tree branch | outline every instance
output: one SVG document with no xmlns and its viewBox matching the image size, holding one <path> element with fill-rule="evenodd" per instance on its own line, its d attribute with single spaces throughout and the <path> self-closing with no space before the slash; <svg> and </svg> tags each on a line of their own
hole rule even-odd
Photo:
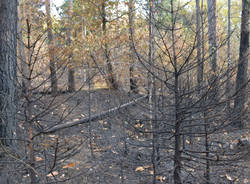
<svg viewBox="0 0 250 184">
<path fill-rule="evenodd" d="M 55 132 L 59 130 L 71 127 L 82 124 L 88 123 L 90 121 L 95 121 L 103 119 L 108 116 L 117 112 L 118 111 L 130 106 L 131 106 L 144 99 L 147 98 L 147 95 L 140 97 L 129 102 L 113 108 L 96 115 L 93 116 L 89 118 L 84 118 L 79 120 L 66 122 L 62 124 L 57 125 L 46 130 L 42 132 L 42 133 L 46 134 Z"/>
</svg>

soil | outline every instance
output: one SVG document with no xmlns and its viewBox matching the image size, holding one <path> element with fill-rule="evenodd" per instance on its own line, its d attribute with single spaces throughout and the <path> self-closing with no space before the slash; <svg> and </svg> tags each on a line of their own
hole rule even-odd
<svg viewBox="0 0 250 184">
<path fill-rule="evenodd" d="M 37 170 L 43 175 L 43 179 L 38 182 L 42 183 L 59 182 L 69 184 L 87 184 L 101 183 L 116 184 L 120 183 L 129 184 L 134 183 L 143 184 L 152 183 L 151 144 L 151 135 L 143 134 L 137 130 L 147 130 L 147 125 L 143 121 L 148 110 L 143 102 L 134 105 L 124 110 L 117 112 L 117 114 L 95 122 L 91 122 L 61 130 L 52 134 L 38 134 L 42 131 L 55 125 L 99 114 L 104 111 L 128 102 L 142 95 L 129 94 L 118 90 L 100 89 L 91 91 L 79 91 L 75 93 L 64 93 L 55 97 L 50 95 L 36 94 L 33 98 L 32 106 L 33 128 L 33 135 L 38 135 L 33 139 L 34 143 L 36 166 Z M 238 161 L 233 163 L 234 167 L 229 166 L 232 162 L 226 164 L 225 166 L 229 168 L 226 173 L 224 170 L 219 174 L 220 169 L 223 165 L 211 162 L 212 172 L 216 177 L 219 183 L 247 183 L 250 181 L 249 164 L 249 157 L 233 157 Z M 173 139 L 167 140 L 160 140 L 164 146 L 170 146 L 161 150 L 161 158 L 165 161 L 159 166 L 163 171 L 157 177 L 158 183 L 172 183 L 173 165 Z M 224 153 L 233 153 L 237 155 L 233 150 L 237 144 L 233 141 L 243 137 L 249 139 L 249 129 L 237 131 L 225 131 L 212 137 L 215 143 L 218 140 L 229 144 L 216 146 L 230 151 Z M 19 126 L 24 130 L 26 130 L 24 111 L 25 104 L 24 101 L 21 105 L 19 113 Z M 196 163 L 197 159 L 193 159 L 191 162 L 194 162 L 198 170 L 196 171 L 191 171 L 196 178 L 202 173 L 198 167 L 205 167 Z M 200 183 L 199 180 L 186 179 L 184 183 Z M 248 155 L 250 150 L 248 146 L 242 153 Z M 24 174 L 23 183 L 27 182 L 27 174 Z M 186 174 L 189 172 L 184 172 L 182 177 L 191 178 Z M 201 140 L 195 139 L 196 143 L 201 143 Z M 24 145 L 26 152 L 28 148 Z M 184 160 L 189 164 L 190 161 Z M 190 148 L 196 147 L 191 145 Z"/>
</svg>

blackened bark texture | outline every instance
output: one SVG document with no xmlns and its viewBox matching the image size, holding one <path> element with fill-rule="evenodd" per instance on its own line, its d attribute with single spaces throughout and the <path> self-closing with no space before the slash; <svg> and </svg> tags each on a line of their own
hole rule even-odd
<svg viewBox="0 0 250 184">
<path fill-rule="evenodd" d="M 176 29 L 176 24 L 174 5 L 174 0 L 171 0 L 171 26 L 172 24 L 171 31 L 172 51 L 173 62 L 174 72 L 174 97 L 175 103 L 174 101 L 175 111 L 175 132 L 174 136 L 175 140 L 175 144 L 174 149 L 175 149 L 174 158 L 174 184 L 180 184 L 182 183 L 180 173 L 181 175 L 181 123 L 180 104 L 180 93 L 179 89 L 180 83 L 180 78 L 177 58 L 175 42 L 176 43 L 175 31 Z"/>
<path fill-rule="evenodd" d="M 46 7 L 47 21 L 48 41 L 49 51 L 49 58 L 50 72 L 51 88 L 51 92 L 54 96 L 57 92 L 57 83 L 56 68 L 54 54 L 53 36 L 52 29 L 52 25 L 50 11 L 50 0 L 46 0 L 45 3 Z"/>
<path fill-rule="evenodd" d="M 107 32 L 106 27 L 107 22 L 106 15 L 106 6 L 105 1 L 102 1 L 101 8 L 102 27 L 103 35 L 105 40 L 104 43 L 104 54 L 106 58 L 107 71 L 107 75 L 106 80 L 108 84 L 109 88 L 113 89 L 117 89 L 118 87 L 117 83 L 116 82 L 114 77 L 113 68 L 110 57 L 110 53 L 108 48 L 106 30 Z"/>
<path fill-rule="evenodd" d="M 205 132 L 205 145 L 206 159 L 207 157 L 206 163 L 206 167 L 204 175 L 206 180 L 206 184 L 210 184 L 210 161 L 208 160 L 210 151 L 209 144 L 210 146 L 209 141 L 208 127 L 207 124 L 208 124 L 207 121 L 207 112 L 206 114 L 205 109 L 203 115 L 203 116 L 205 120 L 205 124 L 204 128 Z"/>
<path fill-rule="evenodd" d="M 170 0 L 171 26 L 171 34 L 172 54 L 174 71 L 173 75 L 174 81 L 174 98 L 175 116 L 174 127 L 175 131 L 174 136 L 175 140 L 174 151 L 174 170 L 173 172 L 174 184 L 180 184 L 182 183 L 181 178 L 181 129 L 181 123 L 180 102 L 180 82 L 180 73 L 178 67 L 178 63 L 176 49 L 176 44 L 175 46 L 176 40 L 175 34 L 176 28 L 176 20 L 174 6 L 174 0 Z"/>
<path fill-rule="evenodd" d="M 196 28 L 197 44 L 197 63 L 198 65 L 197 70 L 198 68 L 197 75 L 198 90 L 199 94 L 202 86 L 203 80 L 203 71 L 204 65 L 202 60 L 201 59 L 201 28 L 200 24 L 201 20 L 200 7 L 200 0 L 196 0 Z"/>
<path fill-rule="evenodd" d="M 25 117 L 25 121 L 28 125 L 29 133 L 29 160 L 31 168 L 28 169 L 30 177 L 30 182 L 31 184 L 35 184 L 36 182 L 36 175 L 33 169 L 35 166 L 34 157 L 34 153 L 33 134 L 33 128 L 31 118 L 32 120 L 32 113 L 31 115 L 32 110 L 32 106 L 31 97 L 32 96 L 31 89 L 31 78 L 32 72 L 31 68 L 32 58 L 32 53 L 31 34 L 31 25 L 29 22 L 30 18 L 30 14 L 29 14 L 26 20 L 27 28 L 27 46 L 29 59 L 28 60 L 28 71 L 26 87 L 27 93 L 25 97 L 27 99 L 27 103 L 24 106 L 26 116 Z"/>
<path fill-rule="evenodd" d="M 16 75 L 17 57 L 16 48 L 17 38 L 16 40 L 17 34 L 17 0 L 1 0 L 0 3 L 0 138 L 6 138 L 6 140 L 1 140 L 3 144 L 7 145 L 11 143 L 10 139 L 15 137 L 16 125 L 16 114 L 17 104 L 16 85 L 17 79 Z"/>
<path fill-rule="evenodd" d="M 175 75 L 175 135 L 174 133 L 175 141 L 175 145 L 174 162 L 174 183 L 177 184 L 182 184 L 180 175 L 181 173 L 181 131 L 180 133 L 181 128 L 181 124 L 180 109 L 180 100 L 179 87 L 178 89 L 179 83 L 179 76 L 177 75 Z"/>
<path fill-rule="evenodd" d="M 209 46 L 209 53 L 211 69 L 211 75 L 209 79 L 209 83 L 211 92 L 209 97 L 211 98 L 209 99 L 215 102 L 217 101 L 218 93 L 218 87 L 217 82 L 218 84 L 217 73 L 217 50 L 218 52 L 216 37 L 216 0 L 207 0 L 208 16 L 208 28 Z"/>
<path fill-rule="evenodd" d="M 135 70 L 136 58 L 136 54 L 133 48 L 133 38 L 132 38 L 134 34 L 135 28 L 134 17 L 135 19 L 135 0 L 129 0 L 129 31 L 130 35 L 129 38 L 130 56 L 129 76 L 130 78 L 130 91 L 134 93 L 138 93 L 138 88 L 135 76 Z"/>
<path fill-rule="evenodd" d="M 152 136 L 152 149 L 151 160 L 153 169 L 153 173 L 152 184 L 156 184 L 157 180 L 157 176 L 159 172 L 158 170 L 159 160 L 160 160 L 159 153 L 159 134 L 158 136 L 159 127 L 157 119 L 157 115 L 158 107 L 156 93 L 156 87 L 155 83 L 156 81 L 154 73 L 154 64 L 155 58 L 154 60 L 155 54 L 155 41 L 154 43 L 155 35 L 155 1 L 153 0 L 149 0 L 149 63 L 151 71 L 149 74 L 149 80 L 148 78 L 149 84 L 149 95 L 150 115 L 150 120 L 152 128 L 153 133 Z"/>
<path fill-rule="evenodd" d="M 74 75 L 75 77 L 75 72 L 74 68 L 70 67 L 68 73 L 68 91 L 70 92 L 74 92 L 75 90 L 75 79 Z"/>
<path fill-rule="evenodd" d="M 205 141 L 205 145 L 206 157 L 209 158 L 209 151 L 210 153 L 209 144 L 209 139 L 208 128 L 209 128 L 207 120 L 208 119 L 207 116 L 208 116 L 206 110 L 204 109 L 202 111 L 203 116 L 202 119 L 204 119 L 204 124 L 205 138 L 204 136 Z M 201 24 L 202 40 L 201 44 L 202 50 L 202 62 L 206 61 L 205 60 L 205 39 L 204 22 L 204 0 L 201 0 L 201 12 L 202 12 L 201 16 L 201 20 L 202 26 Z M 210 182 L 210 162 L 207 158 L 206 163 L 206 165 L 204 174 L 206 181 L 207 184 Z M 204 105 L 206 103 L 206 99 L 204 98 L 201 103 L 202 105 L 200 106 L 204 108 Z"/>
<path fill-rule="evenodd" d="M 230 98 L 231 94 L 230 96 L 231 87 L 230 89 L 231 84 L 230 80 L 231 80 L 230 74 L 231 64 L 231 0 L 228 0 L 228 26 L 227 24 L 228 28 L 228 34 L 227 51 L 228 68 L 227 75 L 226 89 L 227 99 L 227 109 L 228 113 L 229 113 L 231 109 L 230 106 Z"/>
<path fill-rule="evenodd" d="M 18 6 L 18 15 L 19 19 L 18 20 L 17 32 L 18 36 L 17 35 L 18 43 L 18 51 L 19 67 L 18 67 L 20 71 L 21 75 L 21 90 L 22 96 L 25 96 L 27 92 L 27 88 L 28 84 L 27 85 L 28 73 L 28 66 L 26 58 L 25 50 L 25 46 L 23 40 L 23 31 L 21 25 L 24 18 L 24 5 L 21 6 L 23 7 Z"/>
<path fill-rule="evenodd" d="M 204 0 L 201 0 L 201 47 L 202 59 L 202 63 L 204 63 L 205 59 L 205 31 L 204 28 L 205 30 L 204 22 L 205 24 L 204 11 L 205 13 L 204 8 Z"/>
<path fill-rule="evenodd" d="M 75 77 L 74 73 L 75 73 L 74 67 L 72 59 L 73 59 L 73 51 L 70 50 L 70 55 L 69 53 L 68 64 L 68 91 L 70 92 L 74 92 L 75 90 Z M 70 0 L 69 3 L 69 18 L 68 16 L 69 25 L 68 23 L 69 27 L 67 29 L 67 45 L 69 48 L 70 49 L 71 45 L 71 19 L 70 19 L 72 15 L 72 9 L 73 9 L 72 5 L 72 1 Z"/>
<path fill-rule="evenodd" d="M 242 0 L 242 7 L 241 28 L 240 50 L 238 68 L 236 82 L 236 95 L 237 93 L 234 103 L 234 109 L 236 116 L 237 114 L 235 125 L 239 127 L 243 127 L 244 125 L 242 118 L 243 114 L 241 113 L 244 111 L 244 107 L 248 97 L 247 94 L 247 89 L 249 81 L 248 77 L 247 76 L 248 63 L 249 49 L 249 18 L 250 0 Z"/>
</svg>

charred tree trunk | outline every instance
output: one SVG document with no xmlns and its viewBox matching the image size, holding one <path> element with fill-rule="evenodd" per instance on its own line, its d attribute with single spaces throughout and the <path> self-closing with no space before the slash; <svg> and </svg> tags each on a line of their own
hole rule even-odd
<svg viewBox="0 0 250 184">
<path fill-rule="evenodd" d="M 110 57 L 110 53 L 109 51 L 106 36 L 107 38 L 106 31 L 107 31 L 106 28 L 107 21 L 106 16 L 106 8 L 105 1 L 102 1 L 101 8 L 102 25 L 102 29 L 104 38 L 105 39 L 104 48 L 104 54 L 106 59 L 107 71 L 107 77 L 106 77 L 109 88 L 116 89 L 118 88 L 118 86 L 116 82 L 114 77 L 113 68 Z"/>
<path fill-rule="evenodd" d="M 75 78 L 74 75 L 75 77 L 75 72 L 74 68 L 70 67 L 69 66 L 68 77 L 68 91 L 70 92 L 74 92 L 75 90 Z"/>
<path fill-rule="evenodd" d="M 17 33 L 17 0 L 1 0 L 0 3 L 0 112 L 1 116 L 0 121 L 0 137 L 4 140 L 0 140 L 3 144 L 8 145 L 12 143 L 11 138 L 15 138 L 16 124 L 16 115 L 17 103 L 16 86 L 17 78 L 16 74 L 17 58 L 16 46 L 17 42 L 16 43 Z"/>
<path fill-rule="evenodd" d="M 201 17 L 200 10 L 200 0 L 196 0 L 196 28 L 197 44 L 197 63 L 198 65 L 197 70 L 198 68 L 197 77 L 198 88 L 198 92 L 199 94 L 202 87 L 203 79 L 203 71 L 204 65 L 202 60 L 201 59 L 201 28 L 200 24 L 201 20 L 200 15 Z"/>
<path fill-rule="evenodd" d="M 33 122 L 31 121 L 32 117 L 32 99 L 31 101 L 32 96 L 31 81 L 32 72 L 31 68 L 32 62 L 32 51 L 31 34 L 31 23 L 30 25 L 29 20 L 27 17 L 26 21 L 27 27 L 27 47 L 29 56 L 28 63 L 28 69 L 27 84 L 26 88 L 27 92 L 25 98 L 27 99 L 27 103 L 24 105 L 25 117 L 25 124 L 26 122 L 28 126 L 27 126 L 29 137 L 29 163 L 31 167 L 31 168 L 28 169 L 30 177 L 30 182 L 31 184 L 35 184 L 36 182 L 36 175 L 33 169 L 35 167 L 34 154 L 33 134 Z"/>
<path fill-rule="evenodd" d="M 230 90 L 231 92 L 230 88 L 231 84 L 230 79 L 231 79 L 230 75 L 231 65 L 231 0 L 228 0 L 228 26 L 227 24 L 228 28 L 228 34 L 227 51 L 227 56 L 228 54 L 227 58 L 228 62 L 227 75 L 226 90 L 227 96 L 227 110 L 229 114 L 231 110 L 230 105 Z"/>
<path fill-rule="evenodd" d="M 57 92 L 57 83 L 56 68 L 54 54 L 53 36 L 52 29 L 52 25 L 50 13 L 50 0 L 46 0 L 45 3 L 46 7 L 47 21 L 48 41 L 49 49 L 49 60 L 50 72 L 51 88 L 51 92 L 54 96 Z"/>
<path fill-rule="evenodd" d="M 205 109 L 204 110 L 204 106 L 206 103 L 206 98 L 203 98 L 201 102 L 202 114 L 202 118 L 205 125 L 204 124 L 204 129 L 205 137 L 204 135 L 205 142 L 204 140 L 206 156 L 207 159 L 206 159 L 204 176 L 207 184 L 210 183 L 210 161 L 208 160 L 209 156 L 210 149 L 209 146 L 209 135 L 208 133 L 209 129 L 207 117 L 208 115 Z M 202 32 L 202 62 L 206 61 L 205 60 L 205 39 L 204 22 L 204 0 L 201 0 L 202 18 L 201 16 L 202 22 L 202 28 L 201 26 Z M 203 95 L 203 93 L 200 94 Z"/>
<path fill-rule="evenodd" d="M 71 26 L 70 21 L 71 23 L 70 16 L 68 19 L 69 22 L 69 26 L 67 30 L 67 46 L 68 46 L 70 50 L 69 52 L 70 52 L 68 60 L 68 91 L 70 92 L 74 92 L 75 90 L 75 79 L 74 74 L 75 72 L 72 59 L 73 59 L 73 51 L 71 51 Z M 69 14 L 71 17 L 72 13 L 72 1 L 70 0 L 69 3 L 70 3 L 69 6 L 69 10 L 70 12 Z"/>
<path fill-rule="evenodd" d="M 247 88 L 249 81 L 247 77 L 248 61 L 249 51 L 248 53 L 249 47 L 249 25 L 250 1 L 248 0 L 242 0 L 242 7 L 241 28 L 241 32 L 240 47 L 240 51 L 238 67 L 236 82 L 236 97 L 234 103 L 234 111 L 237 117 L 236 116 L 237 121 L 235 123 L 236 126 L 240 127 L 244 127 L 244 125 L 242 119 L 243 114 L 241 113 L 244 111 L 244 107 L 248 97 L 247 94 Z"/>
<path fill-rule="evenodd" d="M 218 87 L 217 82 L 218 84 L 217 73 L 217 50 L 218 52 L 216 37 L 216 0 L 207 0 L 208 14 L 208 28 L 209 46 L 209 52 L 211 71 L 211 75 L 209 79 L 209 84 L 211 88 L 210 96 L 209 96 L 212 101 L 215 102 L 217 101 L 218 93 Z"/>
<path fill-rule="evenodd" d="M 19 17 L 17 30 L 18 34 L 17 40 L 18 38 L 18 51 L 19 67 L 18 67 L 20 71 L 21 75 L 21 92 L 22 96 L 25 96 L 27 93 L 27 89 L 28 83 L 27 85 L 28 73 L 28 64 L 26 58 L 25 50 L 25 46 L 23 40 L 23 31 L 21 26 L 24 16 L 24 9 L 25 8 L 18 6 L 18 15 Z"/>
<path fill-rule="evenodd" d="M 180 104 L 179 98 L 180 99 L 179 91 L 178 87 L 179 83 L 179 77 L 177 73 L 175 76 L 175 135 L 174 133 L 175 141 L 175 145 L 174 162 L 174 182 L 175 184 L 179 184 L 183 183 L 181 181 L 180 173 L 181 175 L 181 135 L 180 131 L 181 127 L 180 108 L 179 106 Z"/>
<path fill-rule="evenodd" d="M 16 133 L 17 121 L 16 117 L 17 109 L 17 78 L 16 74 L 17 60 L 17 38 L 17 0 L 1 0 L 0 3 L 0 140 L 1 150 L 0 161 L 5 160 L 5 154 L 3 150 L 4 145 L 7 146 L 11 146 L 17 150 L 15 142 L 11 140 L 16 137 Z M 14 182 L 8 173 L 9 167 L 7 170 L 1 163 L 0 174 L 0 183 L 14 183 Z"/>
<path fill-rule="evenodd" d="M 175 35 L 176 26 L 175 28 L 176 22 L 175 23 L 176 20 L 174 14 L 174 0 L 171 0 L 171 25 L 172 23 L 171 31 L 172 51 L 173 58 L 174 76 L 174 97 L 175 103 L 174 101 L 175 111 L 175 131 L 174 136 L 175 140 L 174 151 L 175 151 L 174 156 L 174 184 L 180 184 L 182 183 L 180 173 L 181 175 L 181 126 L 180 107 L 180 95 L 179 86 L 180 78 L 178 68 L 177 57 L 175 44 L 176 40 Z"/>
<path fill-rule="evenodd" d="M 134 34 L 135 29 L 134 25 L 135 11 L 135 0 L 129 0 L 129 32 L 130 34 L 129 38 L 130 56 L 129 76 L 130 80 L 130 91 L 134 93 L 138 93 L 138 88 L 134 73 L 135 73 L 136 55 L 134 52 L 135 52 L 133 48 L 133 38 L 132 38 Z"/>
<path fill-rule="evenodd" d="M 153 134 L 152 135 L 152 151 L 151 160 L 153 168 L 153 178 L 152 183 L 155 184 L 157 181 L 158 170 L 159 158 L 160 160 L 159 153 L 159 137 L 158 133 L 159 129 L 157 118 L 157 109 L 158 109 L 156 93 L 156 88 L 155 83 L 156 79 L 154 73 L 154 67 L 155 47 L 154 39 L 155 35 L 155 4 L 154 0 L 150 0 L 149 3 L 149 63 L 151 71 L 149 74 L 149 80 L 148 78 L 149 84 L 149 92 L 150 120 Z"/>
</svg>

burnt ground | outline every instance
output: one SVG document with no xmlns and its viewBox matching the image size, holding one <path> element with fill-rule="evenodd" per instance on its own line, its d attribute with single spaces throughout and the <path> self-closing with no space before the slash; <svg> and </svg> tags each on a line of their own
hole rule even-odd
<svg viewBox="0 0 250 184">
<path fill-rule="evenodd" d="M 152 133 L 142 133 L 149 130 L 150 126 L 148 120 L 148 107 L 145 102 L 146 100 L 122 110 L 111 116 L 104 119 L 75 126 L 50 134 L 38 134 L 42 131 L 57 124 L 88 117 L 90 111 L 90 116 L 97 114 L 109 109 L 128 102 L 140 96 L 132 95 L 116 90 L 101 89 L 92 91 L 91 90 L 90 97 L 88 91 L 80 91 L 76 93 L 65 93 L 54 97 L 50 95 L 42 95 L 36 94 L 32 103 L 33 131 L 33 135 L 38 135 L 33 138 L 35 154 L 35 168 L 40 175 L 40 179 L 38 183 L 65 183 L 76 184 L 81 183 L 86 184 L 97 183 L 106 184 L 131 183 L 146 184 L 152 183 Z M 249 167 L 249 152 L 250 146 L 246 145 L 241 151 L 235 151 L 238 139 L 241 138 L 249 140 L 249 129 L 230 131 L 225 129 L 213 134 L 210 138 L 211 144 L 211 148 L 214 152 L 209 155 L 211 171 L 211 177 L 214 183 L 248 183 L 250 174 Z M 160 156 L 159 169 L 157 179 L 157 183 L 172 183 L 173 166 L 174 142 L 171 130 L 167 130 L 159 139 L 160 145 Z M 204 159 L 197 157 L 197 154 L 193 155 L 183 153 L 183 165 L 185 169 L 182 174 L 184 183 L 204 183 L 203 179 L 205 163 Z M 191 141 L 188 136 L 183 138 L 183 149 L 190 150 L 191 148 L 195 152 L 200 152 L 204 150 L 204 139 L 200 136 L 194 137 Z M 24 133 L 28 128 L 24 119 L 24 111 L 25 103 L 22 103 L 19 113 L 19 125 Z M 27 183 L 29 178 L 24 169 L 22 183 Z M 28 150 L 28 144 L 23 145 L 23 156 Z M 204 156 L 204 154 L 198 154 L 200 156 Z M 28 157 L 24 161 L 28 162 Z"/>
</svg>

